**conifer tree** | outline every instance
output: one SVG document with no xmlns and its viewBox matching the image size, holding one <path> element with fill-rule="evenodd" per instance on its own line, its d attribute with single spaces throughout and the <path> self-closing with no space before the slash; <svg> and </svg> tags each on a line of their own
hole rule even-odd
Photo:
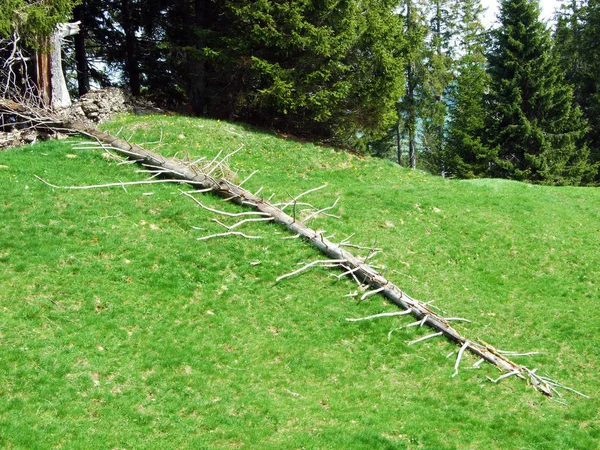
<svg viewBox="0 0 600 450">
<path fill-rule="evenodd" d="M 447 0 L 432 0 L 428 6 L 428 12 L 430 28 L 429 38 L 426 43 L 424 56 L 425 57 L 419 106 L 419 115 L 421 119 L 419 136 L 421 151 L 421 166 L 433 173 L 443 173 L 443 155 L 448 109 L 448 92 L 455 75 L 455 46 L 453 41 L 456 36 L 458 23 L 457 18 L 458 8 L 464 3 Z"/>
<path fill-rule="evenodd" d="M 75 0 L 49 0 L 41 1 L 19 0 L 2 0 L 0 3 L 0 38 L 8 38 L 13 32 L 18 31 L 20 37 L 25 39 L 30 46 L 39 46 L 42 39 L 49 36 L 54 30 L 57 23 L 64 21 L 69 17 L 73 9 L 78 2 Z"/>
<path fill-rule="evenodd" d="M 399 121 L 395 128 L 397 149 L 396 154 L 397 163 L 402 165 L 402 146 L 406 136 L 408 148 L 408 166 L 414 169 L 417 165 L 417 130 L 420 94 L 423 83 L 423 76 L 425 69 L 423 64 L 425 56 L 425 41 L 428 31 L 425 21 L 425 15 L 421 4 L 414 0 L 402 0 L 400 15 L 404 23 L 406 46 L 406 57 L 404 65 L 405 75 L 405 85 L 404 94 L 398 104 L 398 111 Z"/>
<path fill-rule="evenodd" d="M 574 88 L 574 96 L 576 104 L 581 107 L 584 117 L 588 120 L 589 128 L 587 136 L 589 142 L 591 161 L 596 162 L 600 161 L 600 124 L 597 118 L 600 114 L 600 49 L 598 45 L 600 41 L 600 2 L 596 0 L 566 0 L 562 6 L 556 17 L 557 21 L 554 37 L 555 51 L 566 79 Z M 600 182 L 600 172 L 595 179 Z"/>
<path fill-rule="evenodd" d="M 457 63 L 457 76 L 449 97 L 449 120 L 447 139 L 440 163 L 439 169 L 444 175 L 462 178 L 470 178 L 483 176 L 487 174 L 491 157 L 490 150 L 482 141 L 485 125 L 484 121 L 485 113 L 484 97 L 489 85 L 489 78 L 486 72 L 485 43 L 485 30 L 481 22 L 482 8 L 480 0 L 464 0 L 460 6 L 457 30 L 457 52 L 461 55 Z"/>
<path fill-rule="evenodd" d="M 564 81 L 558 64 L 551 51 L 550 33 L 540 18 L 539 3 L 535 0 L 502 0 L 500 16 L 501 27 L 494 33 L 493 46 L 488 58 L 491 79 L 485 143 L 494 151 L 490 174 L 494 176 L 550 184 L 578 184 L 589 178 L 592 169 L 588 161 L 589 152 L 583 141 L 587 128 L 579 108 L 574 106 L 572 89 Z"/>
</svg>

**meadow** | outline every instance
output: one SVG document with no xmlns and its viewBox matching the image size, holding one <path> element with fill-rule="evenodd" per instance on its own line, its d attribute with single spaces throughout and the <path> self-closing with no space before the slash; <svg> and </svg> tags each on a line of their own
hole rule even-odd
<svg viewBox="0 0 600 450">
<path fill-rule="evenodd" d="M 385 249 L 375 260 L 387 277 L 418 299 L 429 301 L 449 315 L 468 318 L 474 322 L 455 324 L 470 339 L 482 339 L 504 350 L 541 353 L 514 359 L 591 397 L 585 398 L 563 390 L 563 397 L 547 398 L 514 376 L 495 385 L 486 378 L 502 375 L 491 365 L 469 368 L 477 359 L 465 354 L 458 376 L 452 377 L 457 346 L 441 338 L 410 346 L 406 343 L 430 332 L 418 327 L 399 329 L 413 321 L 405 316 L 352 323 L 344 319 L 396 310 L 377 295 L 362 302 L 348 296 L 357 286 L 322 267 L 276 283 L 276 278 L 322 256 L 312 247 L 274 224 L 252 223 L 240 230 L 261 239 L 230 237 L 200 241 L 196 238 L 223 231 L 211 214 L 180 193 L 188 187 L 163 184 L 80 190 L 53 189 L 34 178 L 38 176 L 56 185 L 75 186 L 142 180 L 147 176 L 98 150 L 74 150 L 74 140 L 45 142 L 0 152 L 0 447 L 4 449 L 226 449 L 587 449 L 600 449 L 600 190 L 596 188 L 546 187 L 501 180 L 449 180 L 398 167 L 392 163 L 257 131 L 239 124 L 178 116 L 121 116 L 101 128 L 168 155 L 191 159 L 244 148 L 229 161 L 241 180 L 259 170 L 244 186 L 278 202 L 325 183 L 329 186 L 306 197 L 313 205 L 324 208 L 340 197 L 335 217 L 313 219 L 311 225 L 340 240 L 354 233 L 353 243 Z M 242 208 L 207 194 L 201 200 L 207 206 L 238 213 Z"/>
</svg>

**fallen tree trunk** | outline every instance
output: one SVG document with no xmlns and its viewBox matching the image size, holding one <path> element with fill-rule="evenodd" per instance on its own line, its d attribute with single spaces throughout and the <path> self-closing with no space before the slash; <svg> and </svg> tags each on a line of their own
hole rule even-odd
<svg viewBox="0 0 600 450">
<path fill-rule="evenodd" d="M 200 172 L 192 166 L 174 158 L 166 158 L 156 153 L 103 132 L 90 128 L 80 122 L 62 122 L 60 128 L 92 137 L 109 146 L 129 159 L 148 167 L 158 168 L 170 177 L 188 182 L 196 188 L 212 192 L 236 203 L 251 207 L 285 227 L 293 233 L 302 236 L 349 273 L 373 289 L 372 293 L 379 293 L 384 296 L 392 303 L 413 315 L 419 325 L 426 325 L 437 332 L 415 342 L 431 337 L 442 336 L 460 345 L 455 367 L 455 376 L 462 356 L 467 351 L 492 364 L 505 373 L 494 382 L 513 375 L 529 381 L 535 389 L 550 397 L 559 392 L 555 387 L 561 387 L 580 394 L 548 378 L 536 374 L 536 369 L 530 369 L 509 359 L 500 351 L 485 342 L 476 342 L 465 337 L 452 327 L 447 319 L 431 309 L 428 304 L 411 297 L 365 262 L 337 244 L 324 237 L 322 232 L 314 230 L 274 205 L 239 186 L 226 180 L 216 178 L 207 173 Z M 57 118 L 47 119 L 43 123 L 57 123 Z M 8 106 L 0 100 L 0 109 Z"/>
</svg>

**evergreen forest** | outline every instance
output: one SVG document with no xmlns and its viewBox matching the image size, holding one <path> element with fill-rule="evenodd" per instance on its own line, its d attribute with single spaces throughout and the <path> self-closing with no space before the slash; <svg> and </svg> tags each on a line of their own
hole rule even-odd
<svg viewBox="0 0 600 450">
<path fill-rule="evenodd" d="M 483 8 L 479 0 L 200 0 L 3 0 L 0 4 L 0 39 L 17 38 L 30 49 L 37 49 L 60 21 L 81 21 L 80 33 L 65 42 L 64 66 L 74 98 L 94 88 L 118 85 L 168 108 L 191 115 L 242 122 L 316 142 L 342 147 L 392 160 L 402 165 L 450 178 L 501 178 L 553 185 L 597 185 L 600 180 L 600 124 L 596 118 L 600 109 L 600 2 L 596 0 L 565 0 L 550 24 L 541 19 L 538 0 L 502 0 L 496 23 L 489 29 L 482 24 Z M 4 46 L 2 60 L 10 58 L 10 46 Z"/>
</svg>

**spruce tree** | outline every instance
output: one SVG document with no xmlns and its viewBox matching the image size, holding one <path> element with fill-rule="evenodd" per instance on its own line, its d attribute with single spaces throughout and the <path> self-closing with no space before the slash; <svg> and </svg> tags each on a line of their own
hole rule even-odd
<svg viewBox="0 0 600 450">
<path fill-rule="evenodd" d="M 500 13 L 501 26 L 494 33 L 493 46 L 488 58 L 491 79 L 485 143 L 492 149 L 491 176 L 551 184 L 578 184 L 588 179 L 592 170 L 588 160 L 589 152 L 583 141 L 587 128 L 580 110 L 573 105 L 573 95 L 571 87 L 564 82 L 557 60 L 552 55 L 550 33 L 540 18 L 540 9 L 537 0 L 503 0 Z"/>
<path fill-rule="evenodd" d="M 35 47 L 39 46 L 42 39 L 49 36 L 54 30 L 56 24 L 67 20 L 78 1 L 76 0 L 47 0 L 41 1 L 19 0 L 2 0 L 0 3 L 0 38 L 7 38 L 15 31 L 19 33 L 20 37 L 26 40 L 27 44 Z"/>
<path fill-rule="evenodd" d="M 460 5 L 457 35 L 457 52 L 461 55 L 457 63 L 457 76 L 449 96 L 449 111 L 447 140 L 440 163 L 440 170 L 447 176 L 463 178 L 469 178 L 485 176 L 488 171 L 491 158 L 490 150 L 482 141 L 485 125 L 484 119 L 485 115 L 484 97 L 489 85 L 489 78 L 486 72 L 485 43 L 485 30 L 481 22 L 482 8 L 480 0 L 464 0 Z"/>
<path fill-rule="evenodd" d="M 440 174 L 444 172 L 443 156 L 449 101 L 448 92 L 455 75 L 455 47 L 454 42 L 459 24 L 457 20 L 458 9 L 464 3 L 447 0 L 430 0 L 428 7 L 428 13 L 430 28 L 430 36 L 426 43 L 425 50 L 425 58 L 421 94 L 419 104 L 419 115 L 421 119 L 419 138 L 421 146 L 420 166 L 431 172 Z"/>
<path fill-rule="evenodd" d="M 398 103 L 398 111 L 399 121 L 395 128 L 397 148 L 396 154 L 398 164 L 402 164 L 402 146 L 406 136 L 408 149 L 408 166 L 414 169 L 417 164 L 417 131 L 420 95 L 422 91 L 423 77 L 425 70 L 424 64 L 426 50 L 425 39 L 429 32 L 422 6 L 414 0 L 402 0 L 400 14 L 404 22 L 406 45 L 406 57 L 404 65 L 405 75 L 405 85 L 404 94 Z"/>
<path fill-rule="evenodd" d="M 573 86 L 575 102 L 582 110 L 584 117 L 588 120 L 589 128 L 587 136 L 589 142 L 591 160 L 595 162 L 600 161 L 600 124 L 597 119 L 600 113 L 600 49 L 598 45 L 600 37 L 600 2 L 596 0 L 566 0 L 562 6 L 556 17 L 557 21 L 554 37 L 555 51 L 566 79 Z M 600 173 L 598 173 L 595 180 L 600 181 Z"/>
</svg>

